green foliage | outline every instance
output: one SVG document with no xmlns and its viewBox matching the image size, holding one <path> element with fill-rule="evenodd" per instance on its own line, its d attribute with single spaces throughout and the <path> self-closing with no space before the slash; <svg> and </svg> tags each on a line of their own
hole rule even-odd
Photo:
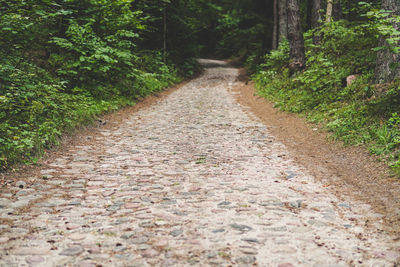
<svg viewBox="0 0 400 267">
<path fill-rule="evenodd" d="M 61 135 L 78 127 L 92 122 L 98 115 L 128 104 L 133 104 L 135 100 L 162 89 L 181 80 L 182 73 L 193 75 L 197 70 L 197 63 L 191 58 L 194 54 L 186 53 L 183 57 L 171 56 L 177 48 L 171 46 L 167 59 L 163 57 L 159 46 L 144 49 L 144 44 L 160 32 L 158 25 L 152 25 L 152 19 L 158 19 L 159 13 L 151 11 L 145 13 L 145 9 L 135 8 L 136 1 L 128 0 L 95 0 L 41 1 L 30 0 L 12 1 L 0 0 L 0 165 L 0 169 L 5 169 L 15 163 L 24 162 L 34 162 L 46 149 L 58 144 Z M 186 48 L 182 38 L 177 38 L 181 51 L 194 49 L 192 47 Z M 168 5 L 172 5 L 172 1 L 164 1 Z"/>
<path fill-rule="evenodd" d="M 253 77 L 259 94 L 275 102 L 276 106 L 284 110 L 304 114 L 310 121 L 324 125 L 326 129 L 332 133 L 331 138 L 344 141 L 345 143 L 354 145 L 365 144 L 371 152 L 378 155 L 400 173 L 400 119 L 399 115 L 400 93 L 400 84 L 396 82 L 384 85 L 374 85 L 374 70 L 379 37 L 383 34 L 374 21 L 361 21 L 351 23 L 343 20 L 325 24 L 319 31 L 305 33 L 305 38 L 307 61 L 307 68 L 302 72 L 290 78 L 287 70 L 289 50 L 283 44 L 278 50 L 272 51 L 265 57 L 265 62 Z M 320 45 L 314 45 L 311 38 L 314 33 L 322 37 Z M 350 75 L 355 75 L 356 79 L 351 85 L 347 86 L 346 78 Z"/>
<path fill-rule="evenodd" d="M 369 3 L 363 2 L 358 3 L 367 12 L 362 15 L 368 18 L 368 22 L 362 25 L 362 26 L 371 30 L 377 35 L 385 38 L 387 47 L 379 46 L 374 48 L 375 52 L 383 49 L 388 48 L 394 53 L 398 54 L 400 51 L 400 31 L 393 26 L 400 23 L 400 16 L 397 15 L 387 10 L 375 8 Z"/>
<path fill-rule="evenodd" d="M 23 63 L 17 66 L 13 64 L 12 59 L 8 58 L 5 64 L 0 64 L 0 75 L 1 85 L 0 90 L 0 167 L 5 168 L 11 164 L 22 161 L 28 162 L 42 153 L 45 149 L 57 144 L 62 133 L 93 121 L 97 115 L 113 110 L 123 105 L 134 103 L 132 99 L 145 96 L 150 93 L 158 91 L 179 80 L 174 72 L 164 65 L 160 68 L 159 73 L 150 73 L 142 72 L 133 74 L 135 87 L 132 87 L 135 93 L 128 98 L 115 96 L 104 98 L 93 98 L 84 88 L 67 89 L 64 81 L 49 76 L 47 72 L 31 64 Z M 3 55 L 3 60 L 7 57 Z M 123 92 L 121 88 L 119 92 Z"/>
<path fill-rule="evenodd" d="M 287 68 L 289 64 L 289 43 L 287 40 L 283 40 L 279 45 L 278 49 L 274 50 L 273 50 L 265 56 L 265 63 L 264 63 L 259 66 L 263 69 L 266 69 L 273 70 L 276 72 L 280 72 Z"/>
</svg>

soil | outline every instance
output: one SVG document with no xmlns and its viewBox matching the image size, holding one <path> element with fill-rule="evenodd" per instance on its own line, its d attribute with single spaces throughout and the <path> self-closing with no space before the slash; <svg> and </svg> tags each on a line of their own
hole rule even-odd
<svg viewBox="0 0 400 267">
<path fill-rule="evenodd" d="M 235 87 L 237 102 L 246 107 L 269 127 L 269 131 L 281 142 L 285 145 L 295 160 L 303 166 L 316 178 L 321 181 L 339 197 L 347 196 L 370 204 L 376 212 L 382 214 L 386 226 L 385 230 L 397 235 L 400 235 L 400 181 L 393 174 L 385 163 L 379 161 L 377 157 L 369 154 L 366 148 L 362 147 L 346 146 L 339 142 L 329 141 L 329 134 L 317 125 L 309 123 L 298 115 L 282 112 L 275 108 L 272 103 L 257 95 L 254 85 L 250 82 L 245 70 L 241 69 L 238 79 L 239 85 Z"/>
</svg>

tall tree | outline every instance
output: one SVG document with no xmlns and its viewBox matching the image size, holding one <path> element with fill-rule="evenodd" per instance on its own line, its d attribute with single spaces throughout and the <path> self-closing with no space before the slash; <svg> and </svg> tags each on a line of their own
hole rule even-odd
<svg viewBox="0 0 400 267">
<path fill-rule="evenodd" d="M 400 64 L 399 66 L 400 58 L 400 54 L 393 52 L 390 48 L 387 41 L 386 41 L 388 36 L 383 36 L 380 38 L 379 45 L 381 47 L 386 47 L 378 52 L 375 72 L 375 76 L 376 82 L 381 83 L 388 82 L 396 78 L 400 78 Z M 382 0 L 382 9 L 390 12 L 389 18 L 395 15 L 400 15 L 400 0 Z M 392 25 L 395 29 L 400 30 L 400 23 L 392 22 Z M 400 41 L 397 41 L 397 46 L 400 46 Z"/>
<path fill-rule="evenodd" d="M 277 49 L 278 45 L 278 27 L 279 29 L 278 22 L 278 0 L 274 0 L 273 5 L 273 17 L 274 15 L 273 24 L 273 28 L 272 45 L 272 50 Z"/>
<path fill-rule="evenodd" d="M 326 14 L 325 21 L 329 23 L 329 21 L 330 23 L 332 19 L 333 7 L 333 0 L 327 0 L 327 5 Z"/>
<path fill-rule="evenodd" d="M 331 19 L 338 20 L 342 19 L 342 17 L 343 15 L 340 0 L 327 0 L 326 20 L 326 22 L 330 22 L 333 20 Z"/>
<path fill-rule="evenodd" d="M 279 13 L 279 43 L 283 40 L 288 38 L 288 24 L 287 5 L 287 0 L 279 0 Z"/>
<path fill-rule="evenodd" d="M 333 3 L 333 7 L 332 16 L 335 21 L 337 21 L 343 18 L 343 14 L 342 7 L 340 0 L 334 0 Z"/>
<path fill-rule="evenodd" d="M 167 6 L 165 1 L 163 4 L 163 58 L 164 62 L 166 62 L 167 52 Z"/>
<path fill-rule="evenodd" d="M 321 0 L 308 0 L 312 3 L 311 10 L 311 27 L 313 30 L 318 29 L 321 25 Z M 319 44 L 320 42 L 321 37 L 314 32 L 313 37 L 313 43 L 315 44 Z"/>
<path fill-rule="evenodd" d="M 299 0 L 287 0 L 288 14 L 288 36 L 290 47 L 290 63 L 289 67 L 292 73 L 300 70 L 305 68 L 305 56 L 303 35 L 301 27 L 300 13 Z"/>
</svg>

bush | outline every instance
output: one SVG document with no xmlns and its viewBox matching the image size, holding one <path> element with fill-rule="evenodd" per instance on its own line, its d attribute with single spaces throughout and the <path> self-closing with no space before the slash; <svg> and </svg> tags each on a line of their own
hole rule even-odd
<svg viewBox="0 0 400 267">
<path fill-rule="evenodd" d="M 35 161 L 46 149 L 58 144 L 60 136 L 65 132 L 92 122 L 98 115 L 116 109 L 122 105 L 133 104 L 135 100 L 162 89 L 180 81 L 184 69 L 188 75 L 194 74 L 198 65 L 193 59 L 180 59 L 179 70 L 169 58 L 165 59 L 158 49 L 146 50 L 138 45 L 144 42 L 142 36 L 150 22 L 152 14 L 143 15 L 142 11 L 133 8 L 136 3 L 130 0 L 115 0 L 111 1 L 95 0 L 72 0 L 59 2 L 27 0 L 15 1 L 1 1 L 0 13 L 0 97 L 0 170 L 4 170 L 15 163 Z M 181 41 L 182 46 L 187 45 Z"/>
<path fill-rule="evenodd" d="M 305 36 L 307 63 L 307 69 L 295 76 L 289 78 L 288 65 L 289 50 L 286 44 L 282 44 L 278 49 L 268 54 L 265 58 L 265 62 L 253 77 L 259 94 L 275 102 L 276 106 L 286 111 L 302 113 L 311 121 L 322 124 L 332 133 L 331 138 L 343 141 L 347 144 L 366 144 L 372 153 L 379 155 L 389 163 L 394 169 L 400 173 L 400 120 L 399 116 L 400 94 L 400 82 L 394 82 L 390 84 L 380 85 L 374 85 L 374 68 L 376 60 L 376 48 L 378 44 L 378 34 L 372 34 L 377 30 L 373 27 L 367 27 L 365 23 L 351 23 L 344 21 L 337 21 L 324 25 L 317 33 L 323 38 L 319 45 L 312 45 L 312 32 L 307 32 Z M 356 79 L 350 86 L 346 86 L 346 77 L 356 74 Z"/>
</svg>

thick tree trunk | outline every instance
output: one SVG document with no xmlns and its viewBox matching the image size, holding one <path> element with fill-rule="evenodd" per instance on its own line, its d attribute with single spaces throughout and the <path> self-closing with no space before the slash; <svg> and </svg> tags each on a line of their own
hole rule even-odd
<svg viewBox="0 0 400 267">
<path fill-rule="evenodd" d="M 313 30 L 318 29 L 321 25 L 321 19 L 322 21 L 321 14 L 321 0 L 310 0 L 308 1 L 312 1 L 311 22 L 311 27 Z M 313 36 L 313 44 L 319 44 L 321 40 L 321 36 L 318 36 L 320 35 L 314 33 Z"/>
<path fill-rule="evenodd" d="M 273 14 L 274 18 L 273 27 L 272 47 L 273 50 L 277 49 L 278 45 L 278 0 L 274 0 L 273 5 Z"/>
<path fill-rule="evenodd" d="M 300 14 L 299 4 L 299 0 L 288 0 L 288 36 L 290 47 L 290 64 L 289 66 L 291 73 L 301 70 L 305 67 L 305 58 L 304 45 L 303 34 L 301 29 Z"/>
<path fill-rule="evenodd" d="M 384 83 L 392 81 L 396 78 L 400 78 L 400 68 L 399 64 L 400 60 L 400 55 L 392 52 L 388 47 L 379 51 L 377 55 L 377 60 L 375 72 L 375 78 L 377 83 Z M 387 10 L 393 12 L 393 14 L 400 15 L 400 0 L 382 0 L 382 9 Z M 379 42 L 379 46 L 382 47 L 388 46 L 386 39 L 386 37 L 381 37 Z M 398 31 L 400 28 L 400 23 L 394 23 L 393 25 Z M 397 45 L 400 45 L 399 41 Z"/>
<path fill-rule="evenodd" d="M 326 17 L 325 19 L 327 23 L 331 22 L 332 18 L 333 8 L 333 0 L 327 0 L 327 6 Z"/>
<path fill-rule="evenodd" d="M 287 0 L 279 0 L 279 43 L 283 40 L 288 38 L 288 23 L 287 4 Z"/>
</svg>

